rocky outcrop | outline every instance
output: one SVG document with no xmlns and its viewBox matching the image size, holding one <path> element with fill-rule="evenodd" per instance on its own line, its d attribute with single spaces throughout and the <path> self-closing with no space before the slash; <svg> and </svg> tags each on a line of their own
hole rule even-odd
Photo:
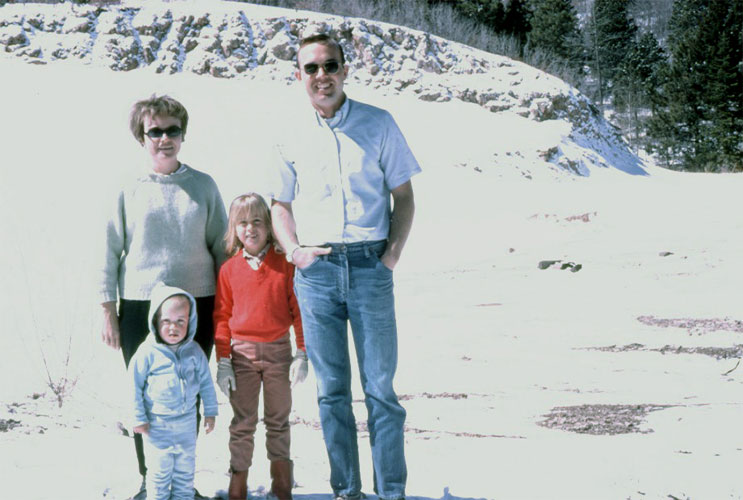
<svg viewBox="0 0 743 500">
<path fill-rule="evenodd" d="M 331 32 L 341 41 L 350 71 L 349 79 L 356 84 L 393 93 L 410 94 L 423 101 L 440 102 L 459 100 L 477 105 L 495 113 L 513 113 L 534 121 L 563 120 L 571 122 L 574 147 L 557 146 L 546 161 L 561 169 L 588 176 L 588 164 L 607 166 L 618 161 L 627 172 L 644 173 L 637 159 L 631 154 L 613 159 L 589 157 L 595 144 L 621 145 L 621 138 L 603 119 L 587 98 L 561 80 L 520 62 L 467 47 L 423 32 L 385 23 L 234 2 L 201 2 L 193 0 L 110 6 L 63 4 L 17 4 L 0 7 L 0 57 L 19 58 L 32 63 L 49 64 L 65 60 L 91 65 L 104 65 L 116 71 L 149 71 L 168 74 L 188 72 L 222 78 L 242 78 L 293 82 L 298 44 L 302 37 L 319 32 Z"/>
<path fill-rule="evenodd" d="M 225 78 L 235 77 L 292 79 L 298 42 L 304 35 L 329 30 L 340 39 L 352 70 L 350 77 L 368 86 L 415 94 L 422 100 L 442 102 L 457 99 L 477 104 L 494 112 L 511 111 L 536 120 L 556 118 L 573 112 L 572 106 L 586 107 L 587 103 L 571 88 L 559 80 L 513 60 L 468 48 L 426 33 L 378 22 L 235 3 L 149 3 L 141 7 L 113 6 L 108 8 L 68 3 L 53 5 L 25 4 L 0 7 L 0 54 L 43 63 L 72 59 L 88 64 L 102 64 L 119 71 L 147 69 L 160 73 L 191 72 Z M 540 79 L 540 92 L 529 90 L 524 84 L 526 79 Z"/>
</svg>

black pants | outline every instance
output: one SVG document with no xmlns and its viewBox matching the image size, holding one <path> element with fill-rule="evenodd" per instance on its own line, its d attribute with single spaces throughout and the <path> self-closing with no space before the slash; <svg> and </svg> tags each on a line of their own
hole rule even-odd
<svg viewBox="0 0 743 500">
<path fill-rule="evenodd" d="M 148 317 L 150 305 L 150 301 L 120 299 L 118 317 L 119 315 L 120 342 L 125 364 L 127 368 L 131 359 L 139 346 L 149 334 Z M 196 306 L 198 318 L 197 327 L 194 339 L 201 347 L 209 360 L 214 342 L 213 312 L 214 308 L 214 296 L 196 298 Z M 134 441 L 140 475 L 145 476 L 146 470 L 142 434 L 134 434 Z M 201 422 L 200 405 L 200 398 L 197 398 L 197 432 Z"/>
</svg>

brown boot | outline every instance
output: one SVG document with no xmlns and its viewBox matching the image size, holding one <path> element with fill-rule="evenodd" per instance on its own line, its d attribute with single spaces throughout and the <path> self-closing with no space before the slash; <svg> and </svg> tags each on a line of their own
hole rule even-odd
<svg viewBox="0 0 743 500">
<path fill-rule="evenodd" d="M 277 460 L 271 462 L 270 471 L 272 480 L 271 493 L 279 500 L 292 500 L 293 474 L 293 462 L 290 460 Z"/>
<path fill-rule="evenodd" d="M 248 491 L 247 490 L 247 485 L 248 471 L 235 471 L 231 469 L 231 475 L 228 493 L 229 500 L 246 500 Z"/>
</svg>

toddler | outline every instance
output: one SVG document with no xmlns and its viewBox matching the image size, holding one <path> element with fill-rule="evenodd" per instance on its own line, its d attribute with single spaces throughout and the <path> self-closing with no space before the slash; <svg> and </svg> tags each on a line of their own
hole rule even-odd
<svg viewBox="0 0 743 500">
<path fill-rule="evenodd" d="M 154 288 L 150 301 L 149 324 L 150 335 L 139 347 L 130 362 L 129 369 L 134 389 L 135 433 L 143 434 L 147 469 L 147 500 L 194 499 L 193 485 L 195 468 L 197 394 L 201 395 L 205 417 L 204 426 L 207 434 L 213 430 L 217 413 L 217 400 L 206 356 L 201 348 L 194 340 L 197 322 L 196 302 L 193 296 L 178 288 L 160 285 Z"/>
</svg>

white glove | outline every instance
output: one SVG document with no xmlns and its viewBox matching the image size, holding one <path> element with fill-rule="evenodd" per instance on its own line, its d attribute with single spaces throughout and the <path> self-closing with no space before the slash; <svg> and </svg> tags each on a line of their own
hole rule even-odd
<svg viewBox="0 0 743 500">
<path fill-rule="evenodd" d="M 296 354 L 290 366 L 290 374 L 291 386 L 292 388 L 299 383 L 302 383 L 306 379 L 308 372 L 308 364 L 306 351 L 298 349 Z"/>
<path fill-rule="evenodd" d="M 230 396 L 230 390 L 236 390 L 236 379 L 230 358 L 222 358 L 218 360 L 217 379 L 217 384 L 222 392 L 228 397 Z"/>
</svg>

